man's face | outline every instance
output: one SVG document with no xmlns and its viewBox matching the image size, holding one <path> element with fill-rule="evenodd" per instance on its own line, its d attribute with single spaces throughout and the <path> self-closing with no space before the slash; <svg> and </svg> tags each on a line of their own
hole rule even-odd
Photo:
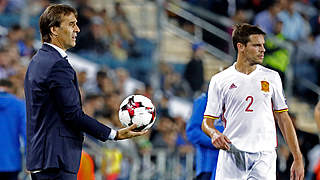
<svg viewBox="0 0 320 180">
<path fill-rule="evenodd" d="M 263 35 L 256 34 L 254 35 L 250 35 L 249 37 L 249 41 L 245 47 L 244 45 L 243 51 L 244 55 L 251 65 L 252 64 L 262 64 L 264 56 L 265 49 L 264 46 L 265 41 Z"/>
<path fill-rule="evenodd" d="M 80 30 L 76 23 L 77 23 L 77 20 L 74 14 L 72 13 L 68 14 L 70 15 L 62 16 L 62 21 L 60 27 L 57 27 L 57 35 L 56 37 L 58 42 L 57 42 L 62 49 L 66 50 L 75 46 L 76 45 L 76 41 L 77 33 L 81 32 L 80 31 Z"/>
</svg>

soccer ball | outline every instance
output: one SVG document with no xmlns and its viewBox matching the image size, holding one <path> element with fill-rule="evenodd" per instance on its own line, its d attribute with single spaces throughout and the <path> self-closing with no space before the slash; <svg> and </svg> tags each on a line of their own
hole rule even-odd
<svg viewBox="0 0 320 180">
<path fill-rule="evenodd" d="M 137 124 L 137 128 L 133 131 L 140 131 L 149 129 L 154 123 L 156 118 L 155 109 L 154 105 L 150 99 L 144 96 L 140 95 L 131 95 L 124 99 L 120 106 L 119 114 L 119 118 L 120 122 L 126 127 L 129 126 L 133 124 Z"/>
</svg>

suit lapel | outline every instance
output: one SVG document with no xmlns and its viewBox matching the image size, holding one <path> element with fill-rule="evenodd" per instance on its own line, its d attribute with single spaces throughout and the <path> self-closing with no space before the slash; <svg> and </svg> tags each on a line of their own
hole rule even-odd
<svg viewBox="0 0 320 180">
<path fill-rule="evenodd" d="M 74 77 L 74 81 L 73 81 L 76 87 L 76 88 L 79 98 L 81 108 L 82 106 L 81 96 L 78 83 L 76 73 L 73 68 L 70 64 L 68 60 L 67 59 L 67 58 L 61 56 L 61 54 L 54 48 L 49 45 L 45 44 L 43 44 L 41 48 L 41 50 L 47 51 L 51 51 L 58 54 L 60 57 L 67 61 L 68 61 L 68 62 L 71 67 L 73 71 Z"/>
</svg>

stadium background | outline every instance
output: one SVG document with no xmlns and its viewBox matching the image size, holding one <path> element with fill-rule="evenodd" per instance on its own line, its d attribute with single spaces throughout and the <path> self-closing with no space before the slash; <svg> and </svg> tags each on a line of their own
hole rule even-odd
<svg viewBox="0 0 320 180">
<path fill-rule="evenodd" d="M 84 179 L 194 179 L 194 149 L 187 139 L 185 133 L 185 126 L 191 113 L 193 98 L 206 90 L 208 82 L 211 76 L 233 63 L 234 59 L 230 34 L 233 24 L 244 22 L 253 23 L 258 22 L 257 17 L 266 17 L 266 13 L 272 1 L 264 0 L 142 0 L 121 1 L 109 0 L 76 0 L 72 1 L 46 0 L 0 0 L 0 78 L 8 78 L 15 84 L 11 92 L 24 100 L 23 81 L 25 72 L 31 57 L 41 45 L 38 24 L 39 15 L 51 3 L 67 3 L 77 8 L 79 14 L 78 23 L 81 30 L 77 39 L 77 46 L 68 52 L 70 62 L 77 71 L 83 99 L 85 112 L 112 127 L 119 128 L 120 124 L 117 118 L 118 108 L 122 100 L 130 94 L 142 94 L 152 99 L 157 108 L 157 121 L 151 132 L 146 136 L 124 141 L 101 143 L 88 136 L 86 138 L 81 172 Z M 295 120 L 295 124 L 302 151 L 308 166 L 306 170 L 306 179 L 314 179 L 319 172 L 320 153 L 318 139 L 318 130 L 313 118 L 313 110 L 320 94 L 319 80 L 320 50 L 320 31 L 319 0 L 280 0 L 279 13 L 273 20 L 282 24 L 280 31 L 273 31 L 267 34 L 265 65 L 275 69 L 284 77 L 285 92 L 291 113 Z M 205 80 L 200 91 L 193 91 L 184 75 L 185 68 L 190 59 L 194 45 L 203 42 L 205 51 L 203 62 Z M 279 134 L 278 167 L 278 179 L 286 179 L 291 158 L 288 154 L 288 148 Z M 286 8 L 292 8 L 295 20 L 280 17 Z M 28 175 L 24 171 L 18 176 L 22 179 L 29 179 Z M 285 61 L 281 65 L 277 65 L 277 57 Z M 284 29 L 292 29 L 291 35 Z M 304 25 L 296 27 L 299 23 Z"/>
</svg>

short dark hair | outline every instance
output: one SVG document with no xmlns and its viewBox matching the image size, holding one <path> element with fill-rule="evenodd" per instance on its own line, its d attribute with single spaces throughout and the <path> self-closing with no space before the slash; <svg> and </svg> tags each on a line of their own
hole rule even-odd
<svg viewBox="0 0 320 180">
<path fill-rule="evenodd" d="M 12 82 L 8 79 L 0 79 L 0 86 L 10 88 L 13 86 Z"/>
<path fill-rule="evenodd" d="M 250 41 L 249 36 L 257 34 L 266 35 L 266 33 L 257 26 L 248 24 L 246 23 L 241 23 L 243 24 L 239 24 L 235 25 L 232 35 L 232 39 L 233 45 L 235 50 L 238 51 L 237 48 L 237 43 L 240 43 L 245 45 Z"/>
<path fill-rule="evenodd" d="M 97 78 L 107 78 L 107 72 L 104 70 L 99 70 L 98 72 L 97 70 L 96 77 Z"/>
<path fill-rule="evenodd" d="M 10 31 L 17 31 L 22 30 L 22 27 L 18 24 L 13 24 L 15 25 L 11 26 Z"/>
<path fill-rule="evenodd" d="M 77 10 L 72 7 L 68 5 L 60 4 L 55 4 L 48 6 L 45 10 L 40 17 L 39 22 L 41 36 L 42 42 L 51 42 L 51 32 L 50 28 L 53 27 L 60 27 L 62 21 L 62 17 L 63 15 L 65 16 L 71 14 L 69 13 L 73 13 L 77 18 Z"/>
</svg>

